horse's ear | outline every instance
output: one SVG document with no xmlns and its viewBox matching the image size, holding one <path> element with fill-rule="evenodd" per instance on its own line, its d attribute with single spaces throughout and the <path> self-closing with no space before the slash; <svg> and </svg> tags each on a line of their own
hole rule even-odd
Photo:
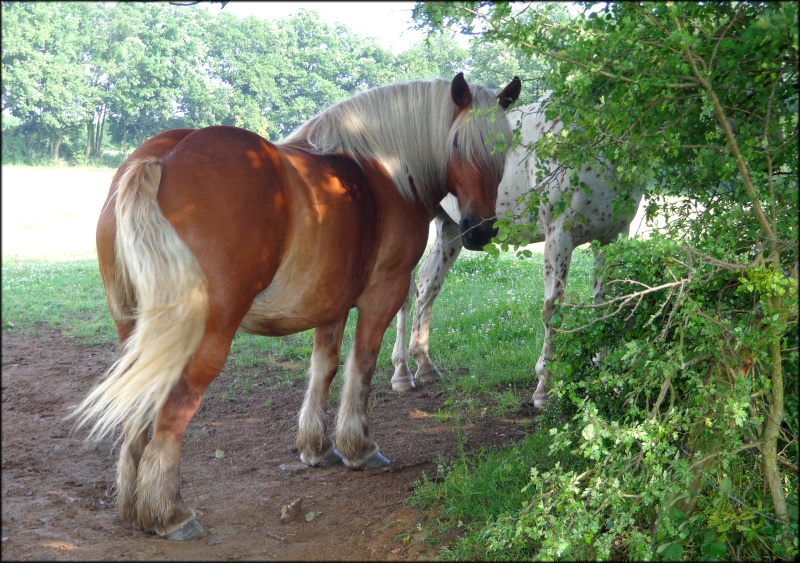
<svg viewBox="0 0 800 563">
<path fill-rule="evenodd" d="M 469 86 L 463 76 L 463 72 L 459 72 L 454 78 L 451 83 L 451 97 L 456 106 L 460 108 L 465 108 L 470 103 L 472 98 Z"/>
<path fill-rule="evenodd" d="M 498 96 L 498 103 L 503 109 L 507 109 L 512 103 L 516 101 L 520 94 L 521 90 L 521 81 L 518 76 L 514 76 L 512 80 L 501 92 Z"/>
</svg>

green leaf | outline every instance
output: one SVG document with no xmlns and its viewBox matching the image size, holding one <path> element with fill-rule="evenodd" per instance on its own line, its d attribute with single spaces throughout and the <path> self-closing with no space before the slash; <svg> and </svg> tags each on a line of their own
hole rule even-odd
<svg viewBox="0 0 800 563">
<path fill-rule="evenodd" d="M 663 544 L 657 548 L 657 552 L 663 555 L 664 559 L 672 561 L 678 561 L 680 560 L 684 550 L 682 545 L 678 543 L 671 543 L 667 544 Z"/>
<path fill-rule="evenodd" d="M 700 547 L 703 554 L 718 558 L 723 560 L 727 555 L 727 551 L 726 544 L 721 542 L 714 541 L 709 543 L 704 544 Z"/>
</svg>

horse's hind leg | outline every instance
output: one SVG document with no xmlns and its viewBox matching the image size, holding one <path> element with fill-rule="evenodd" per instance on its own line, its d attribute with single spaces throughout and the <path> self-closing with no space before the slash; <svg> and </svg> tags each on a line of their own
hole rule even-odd
<svg viewBox="0 0 800 563">
<path fill-rule="evenodd" d="M 431 383 L 442 376 L 431 360 L 429 353 L 429 345 L 430 325 L 433 305 L 442 288 L 446 276 L 462 249 L 462 245 L 459 227 L 447 214 L 440 213 L 435 217 L 436 239 L 434 245 L 420 269 L 418 276 L 417 293 L 409 350 L 417 365 L 417 371 L 415 375 L 415 382 L 417 386 Z"/>
<path fill-rule="evenodd" d="M 415 273 L 412 272 L 410 285 L 406 300 L 397 314 L 396 319 L 396 337 L 391 359 L 395 370 L 391 380 L 392 388 L 394 391 L 401 392 L 412 390 L 416 388 L 413 376 L 408 367 L 408 352 L 405 342 L 407 331 L 407 326 L 408 316 L 410 309 L 412 296 L 415 292 Z"/>
<path fill-rule="evenodd" d="M 233 337 L 234 329 L 225 333 L 206 333 L 198 349 L 169 395 L 166 402 L 157 415 L 153 425 L 153 437 L 144 449 L 139 464 L 135 497 L 138 526 L 147 531 L 152 531 L 169 539 L 186 540 L 204 536 L 203 527 L 196 521 L 194 511 L 183 501 L 180 491 L 180 460 L 182 441 L 187 426 L 199 407 L 203 393 L 221 370 L 227 357 Z"/>
<path fill-rule="evenodd" d="M 593 266 L 593 303 L 598 304 L 604 300 L 607 289 L 604 282 L 603 270 L 605 266 L 605 256 L 602 248 L 595 248 L 593 252 L 594 265 Z"/>
<path fill-rule="evenodd" d="M 301 453 L 301 460 L 306 464 L 312 466 L 328 466 L 342 463 L 342 457 L 333 446 L 333 442 L 327 435 L 327 426 L 326 407 L 330 385 L 338 369 L 341 343 L 346 322 L 346 318 L 332 325 L 316 328 L 314 338 L 314 344 L 309 371 L 309 381 L 302 408 L 299 415 L 298 433 L 296 443 Z"/>
<path fill-rule="evenodd" d="M 137 525 L 136 498 L 136 490 L 140 460 L 149 441 L 148 435 L 149 428 L 137 435 L 133 435 L 127 427 L 123 432 L 123 441 L 120 451 L 117 472 L 115 505 L 119 515 L 123 523 L 131 525 Z"/>
<path fill-rule="evenodd" d="M 137 435 L 129 428 L 124 428 L 122 444 L 120 450 L 117 468 L 117 476 L 115 486 L 115 505 L 120 518 L 123 523 L 133 526 L 137 526 L 136 497 L 136 489 L 140 460 L 149 441 L 148 434 L 150 429 L 146 429 Z M 120 294 L 116 286 L 108 284 L 107 289 L 108 297 L 111 310 L 117 313 L 114 316 L 120 343 L 124 343 L 129 337 L 133 329 L 133 323 L 121 319 L 123 310 L 129 315 L 131 309 L 123 304 L 123 300 L 118 297 Z"/>
</svg>

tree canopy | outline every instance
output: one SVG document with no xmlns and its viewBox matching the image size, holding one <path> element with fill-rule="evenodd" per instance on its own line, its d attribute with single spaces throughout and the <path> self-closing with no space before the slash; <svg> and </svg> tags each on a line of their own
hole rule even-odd
<svg viewBox="0 0 800 563">
<path fill-rule="evenodd" d="M 312 10 L 301 9 L 287 19 L 265 20 L 254 17 L 240 18 L 223 11 L 213 14 L 197 3 L 86 3 L 2 2 L 2 64 L 3 158 L 5 162 L 47 162 L 59 158 L 74 162 L 99 158 L 106 147 L 127 152 L 150 136 L 168 128 L 229 124 L 249 129 L 271 140 L 280 139 L 325 107 L 366 89 L 400 80 L 448 77 L 465 70 L 468 79 L 498 88 L 527 67 L 529 57 L 520 51 L 497 53 L 485 45 L 464 49 L 451 38 L 443 37 L 413 47 L 397 55 L 381 47 L 375 39 L 354 33 L 346 26 L 327 24 Z"/>
</svg>

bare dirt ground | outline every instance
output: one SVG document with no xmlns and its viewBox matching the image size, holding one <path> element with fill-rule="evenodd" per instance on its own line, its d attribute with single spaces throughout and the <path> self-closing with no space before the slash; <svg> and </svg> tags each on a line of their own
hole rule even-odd
<svg viewBox="0 0 800 563">
<path fill-rule="evenodd" d="M 441 422 L 433 415 L 445 400 L 438 385 L 402 396 L 391 391 L 387 369 L 376 376 L 371 397 L 370 432 L 394 465 L 391 469 L 355 472 L 342 468 L 309 468 L 302 464 L 294 446 L 296 419 L 304 391 L 303 380 L 288 386 L 259 385 L 249 395 L 239 394 L 232 400 L 223 396 L 224 380 L 234 376 L 228 366 L 207 395 L 187 431 L 182 454 L 182 494 L 206 530 L 206 537 L 188 542 L 172 542 L 125 527 L 117 518 L 111 493 L 118 450 L 110 441 L 94 449 L 83 448 L 83 435 L 70 436 L 70 424 L 62 419 L 77 405 L 114 357 L 114 346 L 82 346 L 52 330 L 40 329 L 37 336 L 4 331 L 2 335 L 2 560 L 424 560 L 436 556 L 436 547 L 423 541 L 419 529 L 426 516 L 406 503 L 422 473 L 435 477 L 437 464 L 457 456 L 453 421 Z M 465 451 L 508 446 L 530 430 L 531 411 L 522 411 L 509 418 L 496 418 L 489 414 L 460 422 Z M 302 497 L 300 521 L 280 523 L 280 508 Z M 215 457 L 216 450 L 224 451 L 224 457 Z"/>
</svg>

